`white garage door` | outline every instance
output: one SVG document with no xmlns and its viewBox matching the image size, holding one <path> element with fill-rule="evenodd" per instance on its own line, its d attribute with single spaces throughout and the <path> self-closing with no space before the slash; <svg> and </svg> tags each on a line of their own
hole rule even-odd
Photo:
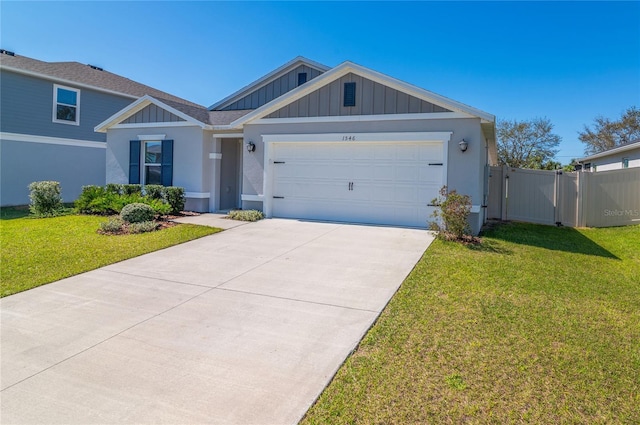
<svg viewBox="0 0 640 425">
<path fill-rule="evenodd" d="M 443 142 L 422 142 L 320 143 L 308 142 L 300 143 L 290 142 L 286 143 L 272 143 L 273 172 L 273 187 L 272 216 L 277 217 L 298 218 L 422 227 L 426 227 L 434 207 L 428 206 L 444 183 Z"/>
</svg>

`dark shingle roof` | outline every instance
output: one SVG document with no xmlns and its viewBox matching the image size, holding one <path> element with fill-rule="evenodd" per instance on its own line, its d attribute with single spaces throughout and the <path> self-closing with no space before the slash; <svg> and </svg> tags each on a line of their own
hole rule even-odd
<svg viewBox="0 0 640 425">
<path fill-rule="evenodd" d="M 2 54 L 0 58 L 0 65 L 4 67 L 33 72 L 51 77 L 70 81 L 94 87 L 137 97 L 148 95 L 198 107 L 203 106 L 172 95 L 110 72 L 95 69 L 90 66 L 75 62 L 46 62 L 22 56 L 13 56 Z"/>
</svg>

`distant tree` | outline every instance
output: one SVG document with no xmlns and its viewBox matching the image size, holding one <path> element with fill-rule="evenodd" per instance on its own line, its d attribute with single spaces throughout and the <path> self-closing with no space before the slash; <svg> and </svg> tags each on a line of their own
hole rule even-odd
<svg viewBox="0 0 640 425">
<path fill-rule="evenodd" d="M 548 118 L 535 118 L 531 120 L 518 121 L 514 120 L 502 120 L 497 122 L 498 154 L 498 160 L 501 165 L 507 165 L 513 167 L 539 169 L 553 166 L 555 170 L 556 163 L 552 163 L 552 159 L 558 151 L 557 147 L 560 143 L 561 137 L 552 133 L 553 125 Z"/>
<path fill-rule="evenodd" d="M 592 129 L 585 124 L 584 131 L 578 133 L 579 140 L 585 144 L 585 155 L 592 155 L 640 139 L 640 110 L 637 106 L 632 106 L 624 112 L 619 120 L 613 121 L 605 117 L 599 116 L 594 119 L 594 128 Z"/>
</svg>

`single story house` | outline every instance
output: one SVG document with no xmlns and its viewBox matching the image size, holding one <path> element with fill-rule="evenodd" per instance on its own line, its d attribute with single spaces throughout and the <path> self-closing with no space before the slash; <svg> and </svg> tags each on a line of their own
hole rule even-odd
<svg viewBox="0 0 640 425">
<path fill-rule="evenodd" d="M 578 159 L 578 163 L 582 171 L 589 171 L 593 172 L 613 170 L 640 167 L 640 139 L 593 155 Z"/>
<path fill-rule="evenodd" d="M 478 232 L 484 221 L 488 191 L 488 166 L 496 163 L 495 117 L 485 112 L 348 61 L 331 68 L 302 57 L 298 57 L 207 108 L 146 95 L 116 113 L 95 127 L 96 132 L 106 133 L 106 182 L 111 183 L 158 183 L 185 187 L 188 208 L 198 211 L 219 211 L 237 208 L 262 210 L 267 217 L 279 217 L 425 227 L 434 208 L 430 203 L 443 185 L 471 197 L 473 206 L 470 221 L 473 231 Z"/>
</svg>

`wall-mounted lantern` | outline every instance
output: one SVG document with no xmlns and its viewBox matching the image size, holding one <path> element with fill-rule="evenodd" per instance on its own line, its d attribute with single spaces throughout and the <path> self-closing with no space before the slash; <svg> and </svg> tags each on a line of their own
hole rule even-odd
<svg viewBox="0 0 640 425">
<path fill-rule="evenodd" d="M 462 152 L 465 152 L 468 148 L 468 142 L 463 139 L 459 142 L 459 147 Z"/>
<path fill-rule="evenodd" d="M 256 146 L 253 141 L 249 141 L 246 146 L 247 151 L 250 152 L 254 152 L 256 148 Z"/>
</svg>

